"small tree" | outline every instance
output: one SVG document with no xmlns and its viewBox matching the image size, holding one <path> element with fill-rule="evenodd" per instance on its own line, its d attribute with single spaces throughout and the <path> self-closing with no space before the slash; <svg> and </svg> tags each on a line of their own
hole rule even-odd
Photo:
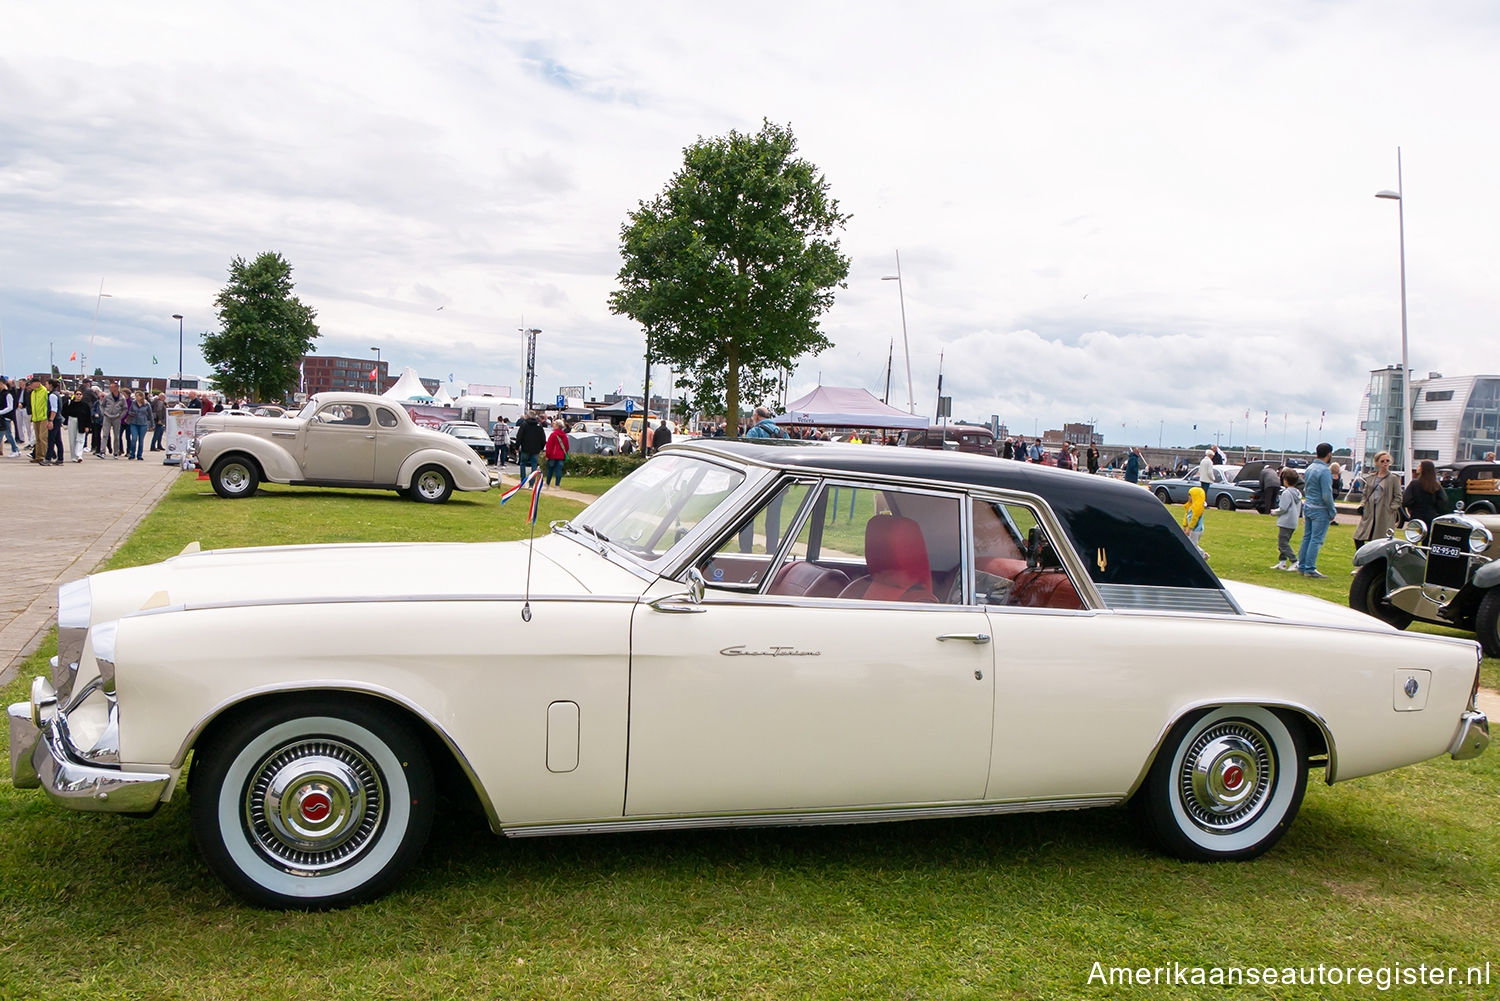
<svg viewBox="0 0 1500 1001">
<path fill-rule="evenodd" d="M 834 287 L 843 287 L 850 265 L 832 234 L 847 222 L 814 164 L 795 156 L 796 142 L 790 128 L 764 122 L 758 134 L 701 139 L 684 151 L 685 163 L 662 192 L 630 214 L 621 231 L 621 288 L 610 296 L 611 311 L 629 316 L 645 328 L 648 356 L 673 365 L 692 389 L 691 407 L 700 411 L 739 414 L 742 395 L 756 398 L 770 390 L 781 370 L 790 368 L 797 357 L 832 346 L 819 328 L 818 317 L 832 305 Z M 730 420 L 729 435 L 737 434 L 737 422 Z"/>
<path fill-rule="evenodd" d="M 257 400 L 281 399 L 296 383 L 299 360 L 312 350 L 314 340 L 319 336 L 315 310 L 301 302 L 293 293 L 290 264 L 278 253 L 264 252 L 249 263 L 237 256 L 231 263 L 228 282 L 215 298 L 221 330 L 202 336 L 203 358 L 214 368 L 216 386 L 228 396 L 248 396 Z"/>
</svg>

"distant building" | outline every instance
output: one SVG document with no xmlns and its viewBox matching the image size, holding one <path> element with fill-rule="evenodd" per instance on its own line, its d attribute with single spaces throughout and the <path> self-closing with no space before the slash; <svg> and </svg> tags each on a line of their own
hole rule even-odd
<svg viewBox="0 0 1500 1001">
<path fill-rule="evenodd" d="M 309 395 L 330 391 L 383 392 L 391 383 L 388 372 L 388 363 L 371 359 L 309 354 L 302 357 L 301 366 L 303 387 L 299 387 Z M 438 384 L 435 379 L 429 390 L 435 390 Z M 372 381 L 371 372 L 377 375 Z"/>
<path fill-rule="evenodd" d="M 1500 375 L 1477 375 L 1449 377 L 1433 372 L 1425 379 L 1412 379 L 1412 443 L 1414 463 L 1428 458 L 1439 465 L 1482 458 L 1500 445 Z M 1360 403 L 1358 431 L 1352 450 L 1353 458 L 1369 467 L 1378 451 L 1389 451 L 1401 466 L 1404 449 L 1402 438 L 1402 374 L 1399 365 L 1371 371 L 1371 379 Z"/>
</svg>

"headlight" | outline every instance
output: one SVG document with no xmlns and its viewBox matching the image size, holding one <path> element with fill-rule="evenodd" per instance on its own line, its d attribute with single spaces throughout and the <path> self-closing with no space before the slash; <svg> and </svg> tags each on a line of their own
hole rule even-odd
<svg viewBox="0 0 1500 1001">
<path fill-rule="evenodd" d="M 1419 544 L 1427 532 L 1427 526 L 1420 519 L 1412 519 L 1406 523 L 1403 530 L 1406 541 L 1413 544 Z"/>
<path fill-rule="evenodd" d="M 1477 554 L 1485 551 L 1493 541 L 1492 533 L 1485 527 L 1477 524 L 1471 531 L 1469 538 L 1469 547 L 1472 552 Z"/>
</svg>

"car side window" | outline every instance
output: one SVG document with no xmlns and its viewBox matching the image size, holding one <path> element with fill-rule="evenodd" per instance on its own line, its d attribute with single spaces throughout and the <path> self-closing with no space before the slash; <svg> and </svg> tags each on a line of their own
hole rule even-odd
<svg viewBox="0 0 1500 1001">
<path fill-rule="evenodd" d="M 961 506 L 958 497 L 864 485 L 825 482 L 819 491 L 798 534 L 765 592 L 771 594 L 869 601 L 898 601 L 928 603 L 958 603 L 963 596 Z"/>
<path fill-rule="evenodd" d="M 378 408 L 376 412 L 379 425 L 386 428 L 393 428 L 398 426 L 399 422 L 393 412 L 383 408 Z"/>
<path fill-rule="evenodd" d="M 349 427 L 367 427 L 371 424 L 369 409 L 362 404 L 334 403 L 326 406 L 319 411 L 316 418 L 321 423 Z"/>
<path fill-rule="evenodd" d="M 1029 608 L 1082 609 L 1083 603 L 1063 565 L 1051 537 L 1033 509 L 1023 503 L 975 499 L 973 508 L 975 588 L 976 601 L 984 604 Z"/>
<path fill-rule="evenodd" d="M 698 568 L 710 586 L 757 585 L 764 580 L 771 563 L 780 549 L 813 485 L 811 481 L 794 481 L 785 484 L 745 522 L 725 539 Z"/>
</svg>

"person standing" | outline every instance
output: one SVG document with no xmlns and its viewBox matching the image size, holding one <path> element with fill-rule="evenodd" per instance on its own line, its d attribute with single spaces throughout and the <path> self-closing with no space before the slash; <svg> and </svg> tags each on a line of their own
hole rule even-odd
<svg viewBox="0 0 1500 1001">
<path fill-rule="evenodd" d="M 528 411 L 516 431 L 515 442 L 518 453 L 517 461 L 520 480 L 524 483 L 530 471 L 539 471 L 539 457 L 545 448 L 546 436 L 535 413 Z"/>
<path fill-rule="evenodd" d="M 1337 512 L 1332 495 L 1331 474 L 1327 461 L 1332 452 L 1332 445 L 1323 441 L 1316 446 L 1316 458 L 1308 467 L 1305 479 L 1304 512 L 1304 533 L 1297 560 L 1297 568 L 1304 576 L 1321 579 L 1327 577 L 1317 570 L 1316 562 L 1327 531 Z"/>
<path fill-rule="evenodd" d="M 1260 480 L 1261 487 L 1260 510 L 1262 514 L 1270 514 L 1278 510 L 1277 501 L 1280 488 L 1280 481 L 1276 472 L 1268 463 L 1262 470 Z"/>
<path fill-rule="evenodd" d="M 13 421 L 18 448 L 23 452 L 27 450 L 28 441 L 26 436 L 30 430 L 29 403 L 31 385 L 25 378 L 19 378 L 12 384 L 15 397 L 15 411 L 13 415 Z"/>
<path fill-rule="evenodd" d="M 166 426 L 167 408 L 164 394 L 157 394 L 151 398 L 150 405 L 153 432 L 149 451 L 165 451 L 162 441 Z"/>
<path fill-rule="evenodd" d="M 1091 440 L 1086 453 L 1086 462 L 1087 470 L 1090 475 L 1094 475 L 1098 474 L 1100 466 L 1100 454 L 1096 443 Z"/>
<path fill-rule="evenodd" d="M 1453 505 L 1437 476 L 1434 462 L 1425 459 L 1420 461 L 1418 475 L 1406 488 L 1402 497 L 1402 505 L 1407 520 L 1419 520 L 1429 527 L 1439 515 L 1453 512 Z"/>
<path fill-rule="evenodd" d="M 570 443 L 562 418 L 554 422 L 553 428 L 545 443 L 546 468 L 544 482 L 550 485 L 561 486 L 566 458 L 570 448 Z"/>
<path fill-rule="evenodd" d="M 1204 523 L 1206 511 L 1206 494 L 1201 487 L 1194 487 L 1189 489 L 1189 498 L 1185 506 L 1183 526 L 1193 544 L 1200 554 L 1207 558 L 1208 554 L 1201 548 L 1201 540 L 1204 529 Z"/>
<path fill-rule="evenodd" d="M 127 433 L 127 458 L 143 462 L 143 449 L 151 421 L 151 407 L 142 392 L 136 391 L 130 401 L 126 417 Z"/>
<path fill-rule="evenodd" d="M 82 462 L 82 457 L 87 445 L 87 435 L 91 425 L 91 413 L 82 388 L 74 391 L 71 398 L 64 408 L 68 432 L 69 457 L 75 462 Z"/>
<path fill-rule="evenodd" d="M 106 452 L 118 458 L 123 450 L 121 440 L 124 420 L 129 404 L 128 398 L 121 393 L 118 380 L 110 383 L 110 391 L 100 397 L 100 406 L 102 453 Z"/>
<path fill-rule="evenodd" d="M 1297 474 L 1291 468 L 1282 468 L 1280 475 L 1281 490 L 1278 495 L 1276 510 L 1278 533 L 1278 561 L 1270 569 L 1291 571 L 1297 569 L 1296 555 L 1291 546 L 1291 539 L 1301 518 L 1302 508 L 1302 496 L 1296 486 Z"/>
<path fill-rule="evenodd" d="M 658 451 L 662 448 L 671 443 L 673 436 L 670 424 L 664 420 L 656 427 L 653 437 L 653 450 Z"/>
<path fill-rule="evenodd" d="M 1143 461 L 1138 447 L 1131 447 L 1125 465 L 1125 481 L 1129 483 L 1138 483 Z"/>
<path fill-rule="evenodd" d="M 12 429 L 16 412 L 16 393 L 7 379 L 0 375 L 0 432 L 10 447 L 10 453 L 12 457 L 20 456 L 20 451 Z"/>
<path fill-rule="evenodd" d="M 1215 454 L 1213 448 L 1205 451 L 1204 457 L 1200 461 L 1198 468 L 1199 485 L 1203 490 L 1206 498 L 1208 497 L 1211 485 L 1214 479 Z"/>
<path fill-rule="evenodd" d="M 492 439 L 496 446 L 496 465 L 501 468 L 508 462 L 510 441 L 510 427 L 507 418 L 501 417 L 494 425 L 492 429 Z"/>
<path fill-rule="evenodd" d="M 47 389 L 40 379 L 34 378 L 31 381 L 27 408 L 31 418 L 33 445 L 33 456 L 31 461 L 36 464 L 48 464 L 48 436 L 49 418 Z"/>
<path fill-rule="evenodd" d="M 1393 532 L 1400 518 L 1402 493 L 1399 477 L 1391 471 L 1392 458 L 1389 452 L 1381 451 L 1375 457 L 1375 471 L 1365 481 L 1363 499 L 1360 509 L 1360 520 L 1354 535 L 1356 548 L 1371 540 L 1385 538 L 1388 532 Z"/>
<path fill-rule="evenodd" d="M 785 438 L 789 436 L 773 421 L 774 414 L 768 407 L 759 406 L 754 409 L 755 424 L 749 428 L 745 434 L 745 438 Z"/>
<path fill-rule="evenodd" d="M 1065 442 L 1059 450 L 1056 463 L 1058 468 L 1070 470 L 1074 468 L 1074 462 L 1072 454 L 1072 446 Z"/>
</svg>

